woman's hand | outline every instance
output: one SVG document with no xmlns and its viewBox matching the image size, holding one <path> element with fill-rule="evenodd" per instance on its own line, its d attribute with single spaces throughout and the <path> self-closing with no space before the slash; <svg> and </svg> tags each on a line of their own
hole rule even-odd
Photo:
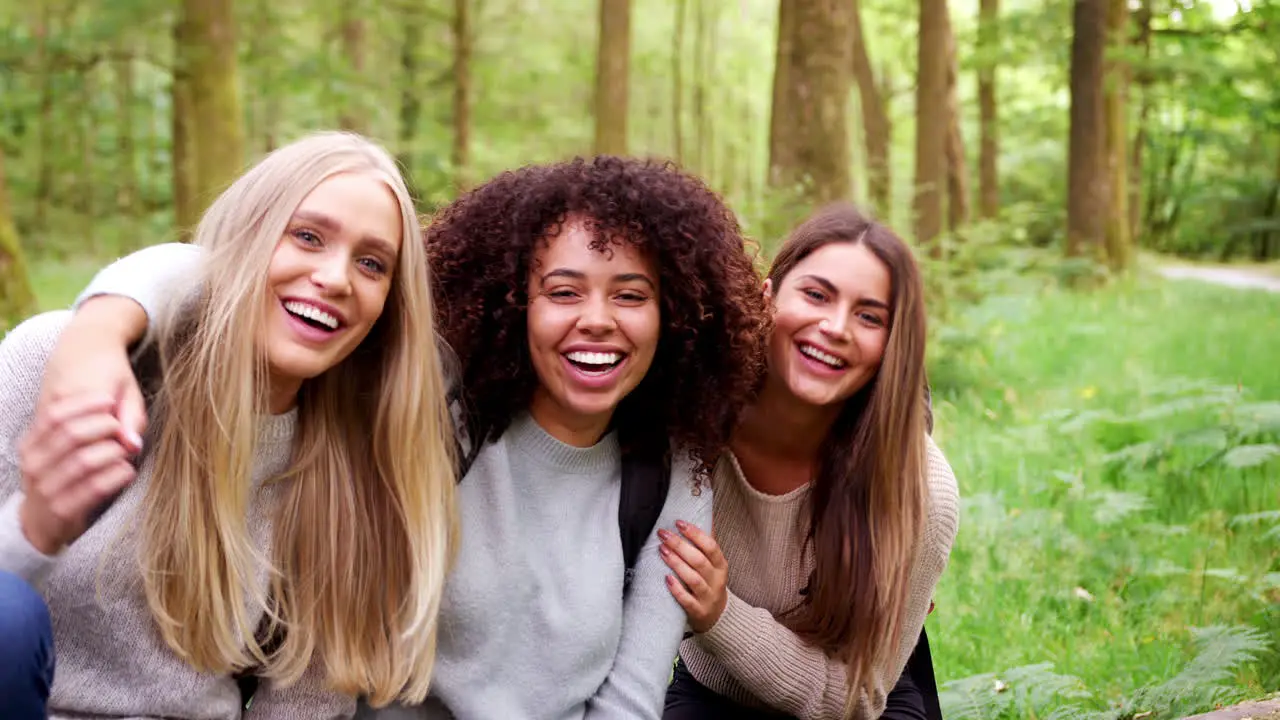
<svg viewBox="0 0 1280 720">
<path fill-rule="evenodd" d="M 40 397 L 37 404 L 36 420 L 52 421 L 45 416 L 51 407 L 65 399 L 80 396 L 106 394 L 115 400 L 111 411 L 120 422 L 120 432 L 117 438 L 130 452 L 139 453 L 146 424 L 145 403 L 128 356 L 128 346 L 140 339 L 147 328 L 147 317 L 141 306 L 126 297 L 100 296 L 85 301 L 64 330 L 46 364 Z"/>
<path fill-rule="evenodd" d="M 678 520 L 676 524 L 683 538 L 662 528 L 657 532 L 663 544 L 658 548 L 666 564 L 676 573 L 666 577 L 668 589 L 686 612 L 691 629 L 699 633 L 707 632 L 716 624 L 727 603 L 727 562 L 716 540 L 696 526 Z"/>
<path fill-rule="evenodd" d="M 115 398 L 98 394 L 77 396 L 54 402 L 30 427 L 19 446 L 20 469 L 25 497 L 18 512 L 24 534 L 33 547 L 47 555 L 56 554 L 82 534 L 100 508 L 133 481 L 136 473 L 125 448 L 118 440 L 122 425 L 114 414 Z"/>
</svg>

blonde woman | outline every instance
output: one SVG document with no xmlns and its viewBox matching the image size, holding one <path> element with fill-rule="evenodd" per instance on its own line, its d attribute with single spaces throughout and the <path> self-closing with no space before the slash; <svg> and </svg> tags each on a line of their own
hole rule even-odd
<svg viewBox="0 0 1280 720">
<path fill-rule="evenodd" d="M 425 698 L 434 660 L 437 613 L 455 532 L 452 439 L 435 339 L 421 230 L 403 180 L 386 151 L 354 135 L 325 132 L 273 152 L 223 193 L 203 217 L 194 240 L 207 251 L 195 297 L 156 323 L 156 338 L 134 358 L 150 399 L 146 440 L 133 435 L 116 415 L 117 399 L 87 394 L 58 398 L 32 422 L 44 366 L 70 315 L 59 312 L 33 317 L 12 331 L 0 347 L 0 572 L 0 604 L 29 618 L 24 646 L 6 646 L 6 665 L 35 671 L 17 681 L 0 671 L 0 706 L 22 708 L 43 718 L 42 681 L 51 717 L 350 718 L 361 694 L 377 705 Z M 37 629 L 45 616 L 31 589 L 47 603 L 57 670 Z M 261 679 L 246 711 L 236 677 L 248 671 Z"/>
</svg>

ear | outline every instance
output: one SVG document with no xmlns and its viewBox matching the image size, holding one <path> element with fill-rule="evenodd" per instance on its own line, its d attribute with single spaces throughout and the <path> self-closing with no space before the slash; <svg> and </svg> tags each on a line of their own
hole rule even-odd
<svg viewBox="0 0 1280 720">
<path fill-rule="evenodd" d="M 772 278 L 766 278 L 763 284 L 762 296 L 766 304 L 770 303 L 772 299 Z"/>
</svg>

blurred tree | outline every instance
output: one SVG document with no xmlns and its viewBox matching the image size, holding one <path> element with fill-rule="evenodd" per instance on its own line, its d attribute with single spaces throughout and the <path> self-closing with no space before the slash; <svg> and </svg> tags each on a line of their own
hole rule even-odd
<svg viewBox="0 0 1280 720">
<path fill-rule="evenodd" d="M 1108 196 L 1105 158 L 1106 126 L 1104 113 L 1103 92 L 1108 0 L 1075 0 L 1070 74 L 1071 80 L 1070 129 L 1068 155 L 1067 254 L 1071 257 L 1102 250 Z"/>
<path fill-rule="evenodd" d="M 946 178 L 947 158 L 946 151 L 949 122 L 947 81 L 949 21 L 946 0 L 919 0 L 919 27 L 917 47 L 915 189 L 913 198 L 914 232 L 917 242 L 929 248 L 932 255 L 939 255 L 942 247 L 934 242 L 942 229 L 942 198 Z"/>
<path fill-rule="evenodd" d="M 24 255 L 13 221 L 5 171 L 4 149 L 0 146 L 0 321 L 11 327 L 33 311 L 34 301 L 27 274 Z"/>
<path fill-rule="evenodd" d="M 979 213 L 985 219 L 995 218 L 999 212 L 1000 198 L 998 168 L 999 146 L 999 130 L 997 98 L 997 73 L 999 53 L 999 0 L 980 0 L 978 46 L 978 95 L 980 122 L 979 172 Z"/>
<path fill-rule="evenodd" d="M 629 85 L 630 27 L 631 0 L 599 0 L 599 27 L 595 98 L 595 137 L 594 150 L 596 154 L 626 155 L 628 149 L 627 124 Z"/>
<path fill-rule="evenodd" d="M 858 0 L 852 0 L 851 16 L 853 73 L 859 93 L 868 175 L 868 191 L 872 209 L 881 216 L 887 218 L 891 210 L 891 167 L 890 163 L 891 125 L 884 97 L 875 74 L 870 58 Z"/>
</svg>

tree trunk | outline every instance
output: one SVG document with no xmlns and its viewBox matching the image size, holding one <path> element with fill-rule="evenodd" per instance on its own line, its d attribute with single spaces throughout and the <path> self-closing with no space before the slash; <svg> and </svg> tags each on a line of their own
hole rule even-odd
<svg viewBox="0 0 1280 720">
<path fill-rule="evenodd" d="M 980 215 L 986 219 L 996 218 L 999 211 L 998 159 L 999 152 L 998 137 L 997 91 L 996 84 L 999 49 L 999 0 L 980 0 L 979 31 L 979 46 L 980 60 L 978 74 L 978 90 L 980 121 L 980 157 L 979 161 Z"/>
<path fill-rule="evenodd" d="M 363 98 L 365 58 L 365 11 L 357 0 L 345 0 L 340 3 L 341 11 L 341 23 L 340 32 L 342 51 L 345 61 L 343 76 L 347 77 L 345 92 L 341 93 L 342 110 L 339 115 L 339 128 L 359 133 L 366 133 L 368 124 L 367 111 Z"/>
<path fill-rule="evenodd" d="M 946 150 L 948 129 L 947 92 L 948 59 L 947 55 L 948 11 L 946 0 L 919 0 L 919 29 L 917 46 L 918 72 L 916 94 L 916 125 L 915 188 L 913 202 L 914 225 L 916 241 L 930 250 L 931 255 L 940 256 L 941 248 L 935 241 L 942 229 L 942 201 L 946 167 Z"/>
<path fill-rule="evenodd" d="M 627 128 L 629 73 L 631 0 L 599 0 L 599 29 L 595 97 L 595 154 L 623 155 L 627 154 Z"/>
<path fill-rule="evenodd" d="M 8 194 L 3 145 L 0 145 L 0 322 L 6 327 L 11 327 L 34 311 L 34 299 L 28 278 L 24 255 L 13 220 Z"/>
<path fill-rule="evenodd" d="M 183 12 L 187 25 L 187 43 L 177 49 L 189 71 L 191 120 L 186 128 L 191 131 L 190 143 L 195 155 L 193 188 L 199 214 L 242 172 L 244 157 L 244 135 L 240 93 L 238 89 L 235 30 L 232 0 L 183 0 Z"/>
<path fill-rule="evenodd" d="M 782 155 L 791 162 L 780 166 L 778 179 L 783 187 L 798 189 L 803 199 L 814 205 L 851 197 L 852 191 L 848 137 L 847 107 L 852 77 L 851 43 L 853 6 L 846 0 L 792 0 L 794 16 L 789 67 L 790 82 L 783 92 L 783 102 L 790 120 L 781 130 L 778 140 Z"/>
<path fill-rule="evenodd" d="M 672 92 L 672 125 L 674 158 L 678 164 L 684 164 L 683 123 L 683 78 L 682 67 L 687 0 L 676 0 L 674 24 L 674 34 L 671 60 L 673 81 Z"/>
<path fill-rule="evenodd" d="M 194 137 L 196 130 L 196 118 L 192 95 L 191 62 L 187 51 L 191 33 L 189 19 L 180 16 L 174 27 L 175 58 L 171 81 L 172 123 L 171 133 L 172 145 L 173 196 L 176 227 L 182 237 L 188 237 L 193 232 L 201 214 L 196 187 L 196 152 L 194 146 Z"/>
<path fill-rule="evenodd" d="M 424 30 L 422 11 L 414 6 L 403 9 L 404 15 L 401 19 L 402 34 L 399 57 L 401 74 L 399 80 L 400 93 L 397 136 L 399 151 L 397 158 L 406 176 L 406 181 L 415 197 L 419 197 L 419 191 L 414 180 L 414 170 L 416 166 L 416 142 L 421 103 L 418 86 L 418 48 L 422 45 Z"/>
<path fill-rule="evenodd" d="M 118 49 L 122 56 L 114 62 L 117 118 L 116 136 L 117 142 L 117 161 L 119 165 L 119 172 L 115 206 L 117 211 L 126 216 L 132 216 L 135 212 L 138 181 L 135 146 L 134 82 L 133 59 L 125 44 Z"/>
<path fill-rule="evenodd" d="M 861 20 L 861 10 L 857 0 L 853 0 L 851 13 L 853 74 L 859 93 L 867 162 L 869 195 L 874 211 L 886 219 L 891 210 L 891 171 L 890 167 L 891 128 L 885 101 L 880 90 L 867 48 L 865 34 Z"/>
<path fill-rule="evenodd" d="M 695 135 L 694 166 L 699 174 L 709 183 L 714 183 L 713 171 L 714 151 L 707 108 L 710 89 L 709 79 L 712 53 L 709 23 L 709 0 L 696 0 L 694 66 L 694 129 Z"/>
<path fill-rule="evenodd" d="M 85 71 L 78 79 L 80 84 L 78 102 L 82 109 L 82 114 L 76 121 L 75 145 L 79 160 L 79 170 L 76 174 L 73 186 L 74 205 L 76 212 L 77 240 L 80 247 L 87 248 L 95 255 L 99 255 L 103 249 L 99 246 L 98 234 L 94 232 L 96 225 L 96 193 L 99 185 L 95 182 L 95 156 L 97 122 L 93 100 L 94 95 L 93 72 Z"/>
<path fill-rule="evenodd" d="M 1106 127 L 1103 102 L 1104 56 L 1106 46 L 1107 0 L 1075 0 L 1070 75 L 1070 90 L 1071 94 L 1068 173 L 1067 226 L 1067 256 L 1078 256 L 1086 252 L 1095 253 L 1102 249 L 1108 195 L 1105 156 Z"/>
<path fill-rule="evenodd" d="M 52 196 L 53 171 L 52 154 L 52 139 L 57 131 L 53 124 L 53 76 L 49 51 L 50 19 L 50 2 L 41 2 L 36 17 L 36 63 L 37 75 L 36 82 L 39 94 L 38 163 L 35 196 L 35 227 L 42 232 L 47 228 L 48 211 Z"/>
<path fill-rule="evenodd" d="M 958 70 L 955 38 L 947 17 L 947 121 L 946 156 L 947 164 L 948 226 L 954 233 L 967 223 L 969 215 L 969 185 L 967 163 L 960 126 L 960 117 L 958 101 Z"/>
<path fill-rule="evenodd" d="M 1109 199 L 1105 232 L 1107 262 L 1114 271 L 1123 271 L 1130 265 L 1131 255 L 1130 220 L 1128 205 L 1129 184 L 1127 179 L 1128 161 L 1128 146 L 1127 125 L 1129 66 L 1122 58 L 1126 47 L 1126 32 L 1129 19 L 1127 0 L 1108 0 L 1107 29 L 1112 58 L 1107 62 L 1107 80 L 1104 99 L 1107 126 L 1106 141 L 1106 153 L 1109 176 Z"/>
<path fill-rule="evenodd" d="M 469 187 L 469 158 L 471 114 L 471 66 L 472 44 L 469 9 L 469 0 L 456 0 L 453 26 L 454 46 L 454 59 L 453 136 L 452 159 L 455 187 L 461 190 Z"/>
<path fill-rule="evenodd" d="M 1137 29 L 1135 43 L 1142 48 L 1144 58 L 1141 68 L 1134 74 L 1134 78 L 1141 91 L 1140 109 L 1138 115 L 1138 124 L 1131 151 L 1131 160 L 1128 174 L 1129 192 L 1128 200 L 1129 218 L 1129 232 L 1131 240 L 1139 237 L 1142 233 L 1142 221 L 1143 157 L 1147 131 L 1147 122 L 1150 112 L 1151 104 L 1149 88 L 1151 81 L 1151 72 L 1149 67 L 1151 52 L 1151 17 L 1150 0 L 1143 0 L 1134 18 Z"/>
<path fill-rule="evenodd" d="M 795 165 L 794 159 L 789 153 L 791 149 L 787 143 L 783 142 L 783 137 L 792 130 L 791 108 L 786 104 L 787 90 L 791 87 L 793 38 L 795 33 L 795 10 L 793 0 L 779 0 L 778 25 L 773 82 L 769 136 L 769 160 L 768 181 L 771 186 L 782 185 L 782 170 Z"/>
</svg>

